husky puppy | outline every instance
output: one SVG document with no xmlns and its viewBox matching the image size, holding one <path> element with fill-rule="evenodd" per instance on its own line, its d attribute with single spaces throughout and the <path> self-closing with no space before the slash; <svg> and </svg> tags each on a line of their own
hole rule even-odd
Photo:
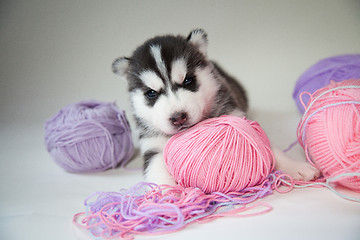
<svg viewBox="0 0 360 240">
<path fill-rule="evenodd" d="M 207 58 L 207 35 L 202 29 L 196 29 L 191 32 L 188 37 L 168 35 L 155 37 L 148 40 L 136 49 L 130 58 L 122 57 L 115 60 L 112 66 L 113 72 L 127 79 L 133 113 L 139 133 L 139 140 L 141 152 L 144 158 L 144 173 L 146 181 L 161 184 L 176 184 L 173 178 L 167 171 L 163 157 L 163 150 L 167 141 L 171 136 L 192 126 L 205 119 L 225 115 L 244 116 L 248 106 L 248 102 L 246 92 L 240 84 L 226 73 L 216 64 Z M 282 170 L 299 180 L 310 180 L 318 176 L 319 172 L 308 163 L 294 161 L 274 147 L 273 151 L 276 158 L 276 168 Z"/>
</svg>

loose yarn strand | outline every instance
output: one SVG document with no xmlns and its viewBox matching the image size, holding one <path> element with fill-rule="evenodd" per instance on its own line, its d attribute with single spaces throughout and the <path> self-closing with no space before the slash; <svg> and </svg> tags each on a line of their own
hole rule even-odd
<svg viewBox="0 0 360 240">
<path fill-rule="evenodd" d="M 289 176 L 290 181 L 287 181 L 283 178 L 278 178 L 279 184 L 279 186 L 284 186 L 284 185 L 288 186 L 288 188 L 285 192 L 279 189 L 275 189 L 279 192 L 283 193 L 291 191 L 293 188 L 297 188 L 318 187 L 323 187 L 327 188 L 340 197 L 344 199 L 356 202 L 360 202 L 360 197 L 353 197 L 346 194 L 344 194 L 334 188 L 331 183 L 336 182 L 339 178 L 348 177 L 352 177 L 356 176 L 360 177 L 360 173 L 344 173 L 334 177 L 325 179 L 321 179 L 317 181 L 309 182 L 296 181 L 292 180 Z"/>
<path fill-rule="evenodd" d="M 311 102 L 312 101 L 311 97 L 311 93 L 307 92 L 303 92 L 299 95 L 300 101 L 300 102 L 305 112 L 307 108 L 305 103 L 303 97 L 305 94 L 309 97 L 309 101 L 307 102 Z"/>
</svg>

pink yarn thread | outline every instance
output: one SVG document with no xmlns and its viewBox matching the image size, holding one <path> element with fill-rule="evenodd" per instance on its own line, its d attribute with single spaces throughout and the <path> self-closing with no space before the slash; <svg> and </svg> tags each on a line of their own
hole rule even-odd
<svg viewBox="0 0 360 240">
<path fill-rule="evenodd" d="M 206 194 L 198 188 L 185 188 L 179 185 L 175 186 L 162 185 L 158 185 L 150 183 L 139 183 L 127 190 L 122 190 L 118 192 L 97 192 L 91 195 L 85 200 L 86 212 L 76 214 L 73 219 L 73 223 L 77 226 L 88 230 L 95 238 L 112 239 L 116 238 L 133 239 L 135 234 L 140 235 L 155 235 L 174 232 L 180 230 L 193 223 L 205 223 L 221 217 L 228 216 L 244 217 L 260 215 L 269 212 L 272 208 L 269 204 L 261 202 L 250 205 L 246 205 L 270 194 L 281 185 L 282 173 L 273 173 L 260 185 L 245 189 L 239 192 L 230 192 L 226 194 L 218 192 Z"/>
<path fill-rule="evenodd" d="M 306 152 L 308 160 L 319 168 L 326 179 L 334 179 L 334 182 L 351 189 L 355 191 L 360 191 L 360 79 L 356 80 L 348 80 L 341 82 L 332 82 L 327 86 L 317 91 L 311 95 L 308 105 L 297 130 L 298 140 Z"/>
<path fill-rule="evenodd" d="M 269 141 L 265 133 L 257 122 L 234 116 L 220 116 L 222 117 L 208 119 L 181 133 L 174 135 L 168 142 L 164 151 L 164 157 L 169 172 L 171 173 L 178 184 L 184 187 L 197 187 L 206 193 L 239 191 L 245 188 L 254 186 L 262 182 L 266 179 L 273 169 L 274 161 Z"/>
<path fill-rule="evenodd" d="M 118 192 L 97 192 L 91 195 L 85 200 L 86 212 L 76 214 L 73 218 L 73 223 L 79 227 L 88 230 L 91 235 L 96 238 L 109 239 L 119 238 L 126 239 L 133 239 L 135 235 L 155 235 L 169 233 L 180 230 L 193 223 L 205 223 L 221 217 L 229 216 L 234 217 L 244 217 L 255 216 L 269 212 L 273 209 L 269 204 L 262 202 L 253 203 L 270 194 L 275 190 L 281 193 L 286 193 L 290 191 L 295 187 L 323 187 L 316 183 L 295 182 L 287 175 L 280 172 L 274 172 L 267 177 L 264 182 L 259 185 L 247 188 L 237 192 L 230 192 L 226 193 L 214 192 L 210 194 L 206 194 L 198 188 L 185 188 L 181 186 L 158 185 L 150 183 L 139 183 L 127 190 L 123 189 Z M 285 191 L 279 188 L 285 186 Z"/>
<path fill-rule="evenodd" d="M 194 223 L 205 223 L 221 217 L 229 216 L 234 217 L 243 217 L 254 216 L 266 213 L 273 209 L 269 204 L 262 202 L 253 203 L 257 200 L 273 193 L 274 190 L 285 194 L 294 188 L 315 187 L 327 187 L 333 190 L 329 185 L 321 181 L 311 182 L 303 182 L 295 181 L 289 176 L 280 172 L 275 172 L 270 174 L 261 185 L 250 187 L 237 192 L 222 193 L 216 192 L 207 195 L 198 188 L 186 188 L 179 186 L 158 185 L 150 183 L 139 183 L 127 190 L 123 189 L 118 192 L 97 192 L 91 195 L 85 200 L 86 212 L 76 214 L 73 218 L 73 223 L 79 227 L 88 230 L 91 235 L 95 238 L 110 239 L 120 238 L 125 239 L 133 239 L 135 235 L 156 235 L 175 232 L 184 228 L 188 225 Z M 349 200 L 354 200 L 360 203 L 360 199 L 349 198 L 346 196 L 342 196 Z M 286 189 L 279 189 L 284 186 Z"/>
</svg>

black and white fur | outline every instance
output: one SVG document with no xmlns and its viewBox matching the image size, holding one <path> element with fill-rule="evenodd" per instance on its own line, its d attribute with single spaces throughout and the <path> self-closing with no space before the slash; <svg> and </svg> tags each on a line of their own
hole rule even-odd
<svg viewBox="0 0 360 240">
<path fill-rule="evenodd" d="M 188 128 L 205 119 L 219 116 L 224 114 L 229 115 L 244 116 L 248 106 L 246 93 L 241 85 L 234 79 L 227 74 L 216 64 L 207 58 L 207 35 L 202 29 L 196 29 L 191 32 L 187 38 L 173 35 L 161 36 L 150 39 L 136 49 L 130 58 L 123 57 L 115 60 L 113 64 L 113 72 L 127 78 L 131 103 L 139 134 L 140 148 L 144 158 L 144 170 L 145 180 L 159 184 L 176 184 L 172 177 L 167 170 L 163 158 L 163 150 L 166 143 L 171 136 L 178 132 Z M 276 159 L 276 168 L 282 170 L 299 180 L 310 180 L 319 176 L 319 171 L 306 162 L 293 161 L 278 149 L 272 148 Z"/>
</svg>

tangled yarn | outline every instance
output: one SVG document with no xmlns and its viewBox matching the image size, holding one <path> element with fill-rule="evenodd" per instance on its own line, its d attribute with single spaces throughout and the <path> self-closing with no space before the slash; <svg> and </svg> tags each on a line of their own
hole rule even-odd
<svg viewBox="0 0 360 240">
<path fill-rule="evenodd" d="M 48 151 L 56 163 L 61 167 L 70 172 L 81 173 L 102 171 L 111 168 L 116 168 L 120 163 L 123 167 L 131 158 L 134 151 L 129 124 L 128 123 L 124 111 L 119 110 L 114 103 L 108 103 L 92 100 L 72 104 L 62 109 L 54 116 L 45 122 L 45 143 Z"/>
<path fill-rule="evenodd" d="M 180 230 L 193 223 L 205 223 L 224 216 L 233 216 L 242 217 L 253 216 L 266 213 L 273 209 L 270 205 L 262 202 L 254 203 L 257 199 L 262 198 L 272 193 L 274 188 L 279 185 L 279 179 L 282 179 L 282 173 L 275 173 L 269 175 L 262 184 L 252 187 L 244 189 L 238 192 L 230 192 L 226 194 L 218 192 L 214 192 L 210 194 L 206 194 L 198 188 L 185 188 L 181 186 L 158 185 L 150 183 L 139 183 L 129 189 L 124 189 L 117 192 L 97 192 L 89 196 L 85 201 L 86 211 L 75 215 L 72 222 L 79 227 L 88 230 L 91 235 L 96 238 L 109 239 L 119 238 L 128 239 L 133 239 L 135 234 L 140 235 L 154 235 L 174 232 Z"/>
<path fill-rule="evenodd" d="M 217 192 L 222 192 L 239 191 L 245 188 L 254 186 L 264 181 L 272 171 L 274 164 L 274 160 L 268 139 L 265 133 L 257 122 L 234 116 L 220 116 L 222 117 L 208 119 L 201 122 L 186 131 L 174 135 L 168 142 L 164 150 L 164 157 L 168 170 L 179 185 L 186 187 L 197 187 L 206 193 Z"/>
<path fill-rule="evenodd" d="M 302 92 L 308 92 L 312 94 L 317 90 L 328 85 L 332 81 L 340 82 L 345 80 L 352 79 L 360 79 L 360 54 L 349 54 L 343 55 L 330 57 L 322 60 L 318 62 L 312 66 L 300 76 L 296 83 L 296 85 L 293 93 L 293 97 L 300 112 L 304 114 L 304 109 L 301 102 L 299 97 Z M 302 100 L 306 106 L 309 100 L 308 96 L 303 96 Z"/>
<path fill-rule="evenodd" d="M 298 140 L 305 150 L 309 159 L 321 170 L 325 178 L 337 179 L 334 182 L 356 191 L 360 191 L 360 79 L 357 80 L 347 80 L 340 82 L 332 82 L 327 86 L 318 90 L 314 94 L 310 95 L 310 99 L 297 130 Z"/>
</svg>

